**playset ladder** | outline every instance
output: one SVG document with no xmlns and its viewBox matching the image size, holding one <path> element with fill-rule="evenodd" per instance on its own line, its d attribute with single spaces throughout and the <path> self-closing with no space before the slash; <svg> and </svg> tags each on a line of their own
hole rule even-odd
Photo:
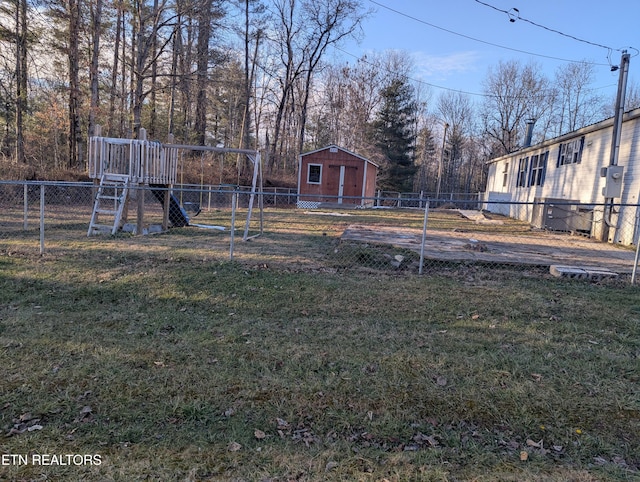
<svg viewBox="0 0 640 482">
<path fill-rule="evenodd" d="M 128 198 L 130 177 L 127 175 L 106 173 L 102 175 L 95 199 L 93 211 L 87 236 L 91 236 L 95 234 L 106 233 L 116 234 L 120 226 Z M 109 224 L 105 222 L 99 223 L 99 216 L 109 219 Z M 113 219 L 112 225 L 110 222 Z"/>
</svg>

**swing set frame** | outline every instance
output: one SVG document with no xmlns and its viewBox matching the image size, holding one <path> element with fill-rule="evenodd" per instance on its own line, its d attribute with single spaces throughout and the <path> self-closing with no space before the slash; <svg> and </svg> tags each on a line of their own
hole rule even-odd
<svg viewBox="0 0 640 482">
<path fill-rule="evenodd" d="M 178 169 L 178 155 L 186 151 L 240 154 L 245 155 L 253 165 L 252 183 L 243 237 L 243 242 L 263 234 L 263 221 L 262 168 L 260 151 L 254 150 L 154 142 L 146 140 L 146 133 L 143 129 L 141 139 L 125 139 L 96 136 L 90 137 L 88 163 L 89 178 L 100 180 L 104 174 L 116 174 L 130 176 L 131 181 L 140 185 L 159 184 L 166 184 L 169 192 L 175 183 Z M 249 237 L 250 224 L 257 197 L 260 213 L 258 234 Z M 141 195 L 138 208 L 138 224 L 141 228 L 144 208 Z M 165 218 L 168 213 L 165 208 Z M 101 133 L 99 127 L 96 132 Z M 230 227 L 235 231 L 235 226 Z M 143 232 L 139 228 L 137 232 Z"/>
</svg>

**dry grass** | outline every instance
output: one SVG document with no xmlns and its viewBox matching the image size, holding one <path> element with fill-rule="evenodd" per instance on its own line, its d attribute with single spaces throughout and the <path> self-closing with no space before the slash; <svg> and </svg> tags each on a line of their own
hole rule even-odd
<svg viewBox="0 0 640 482">
<path fill-rule="evenodd" d="M 71 215 L 62 228 L 49 230 L 47 255 L 35 256 L 30 232 L 4 239 L 0 261 L 0 424 L 0 454 L 100 454 L 101 465 L 55 466 L 5 464 L 0 467 L 0 478 L 12 480 L 229 480 L 265 481 L 386 480 L 398 481 L 509 480 L 638 480 L 640 454 L 640 295 L 635 287 L 613 282 L 596 284 L 552 279 L 538 272 L 447 264 L 432 266 L 427 276 L 336 264 L 333 254 L 337 235 L 347 222 L 421 227 L 422 213 L 357 213 L 346 219 L 334 216 L 298 215 L 285 211 L 268 214 L 265 235 L 239 247 L 235 262 L 228 262 L 228 233 L 183 229 L 159 236 L 86 239 Z M 228 225 L 230 213 L 222 210 L 203 213 L 198 222 Z M 452 220 L 442 215 L 443 226 Z"/>
</svg>

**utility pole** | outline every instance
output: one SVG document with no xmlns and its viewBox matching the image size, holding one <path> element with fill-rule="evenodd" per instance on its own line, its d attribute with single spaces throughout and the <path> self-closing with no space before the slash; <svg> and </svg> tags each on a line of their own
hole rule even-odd
<svg viewBox="0 0 640 482">
<path fill-rule="evenodd" d="M 620 70 L 614 120 L 612 141 L 609 165 L 617 165 L 620 144 L 622 124 L 625 104 L 627 80 L 628 76 L 630 56 L 625 49 L 622 54 L 619 70 Z"/>
<path fill-rule="evenodd" d="M 621 134 L 625 103 L 627 83 L 630 59 L 630 54 L 623 50 L 619 67 L 619 78 L 615 109 L 609 164 L 606 173 L 607 181 L 603 194 L 605 195 L 604 218 L 603 240 L 608 240 L 610 228 L 615 228 L 612 221 L 614 197 L 611 195 L 611 191 L 608 187 L 612 180 L 613 176 L 619 176 L 614 179 L 619 179 L 622 175 L 618 169 L 611 169 L 611 166 L 617 166 L 620 147 Z M 617 70 L 613 67 L 612 70 Z"/>
</svg>

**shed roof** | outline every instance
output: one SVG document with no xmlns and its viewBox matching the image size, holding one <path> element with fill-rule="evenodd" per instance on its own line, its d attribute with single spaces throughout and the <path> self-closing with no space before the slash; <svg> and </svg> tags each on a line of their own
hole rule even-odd
<svg viewBox="0 0 640 482">
<path fill-rule="evenodd" d="M 334 144 L 327 145 L 329 146 L 318 149 L 301 154 L 301 158 L 302 157 L 320 152 L 326 150 L 333 148 L 337 149 L 341 151 L 364 161 L 378 168 L 380 168 L 378 164 L 364 157 L 343 148 Z"/>
</svg>

